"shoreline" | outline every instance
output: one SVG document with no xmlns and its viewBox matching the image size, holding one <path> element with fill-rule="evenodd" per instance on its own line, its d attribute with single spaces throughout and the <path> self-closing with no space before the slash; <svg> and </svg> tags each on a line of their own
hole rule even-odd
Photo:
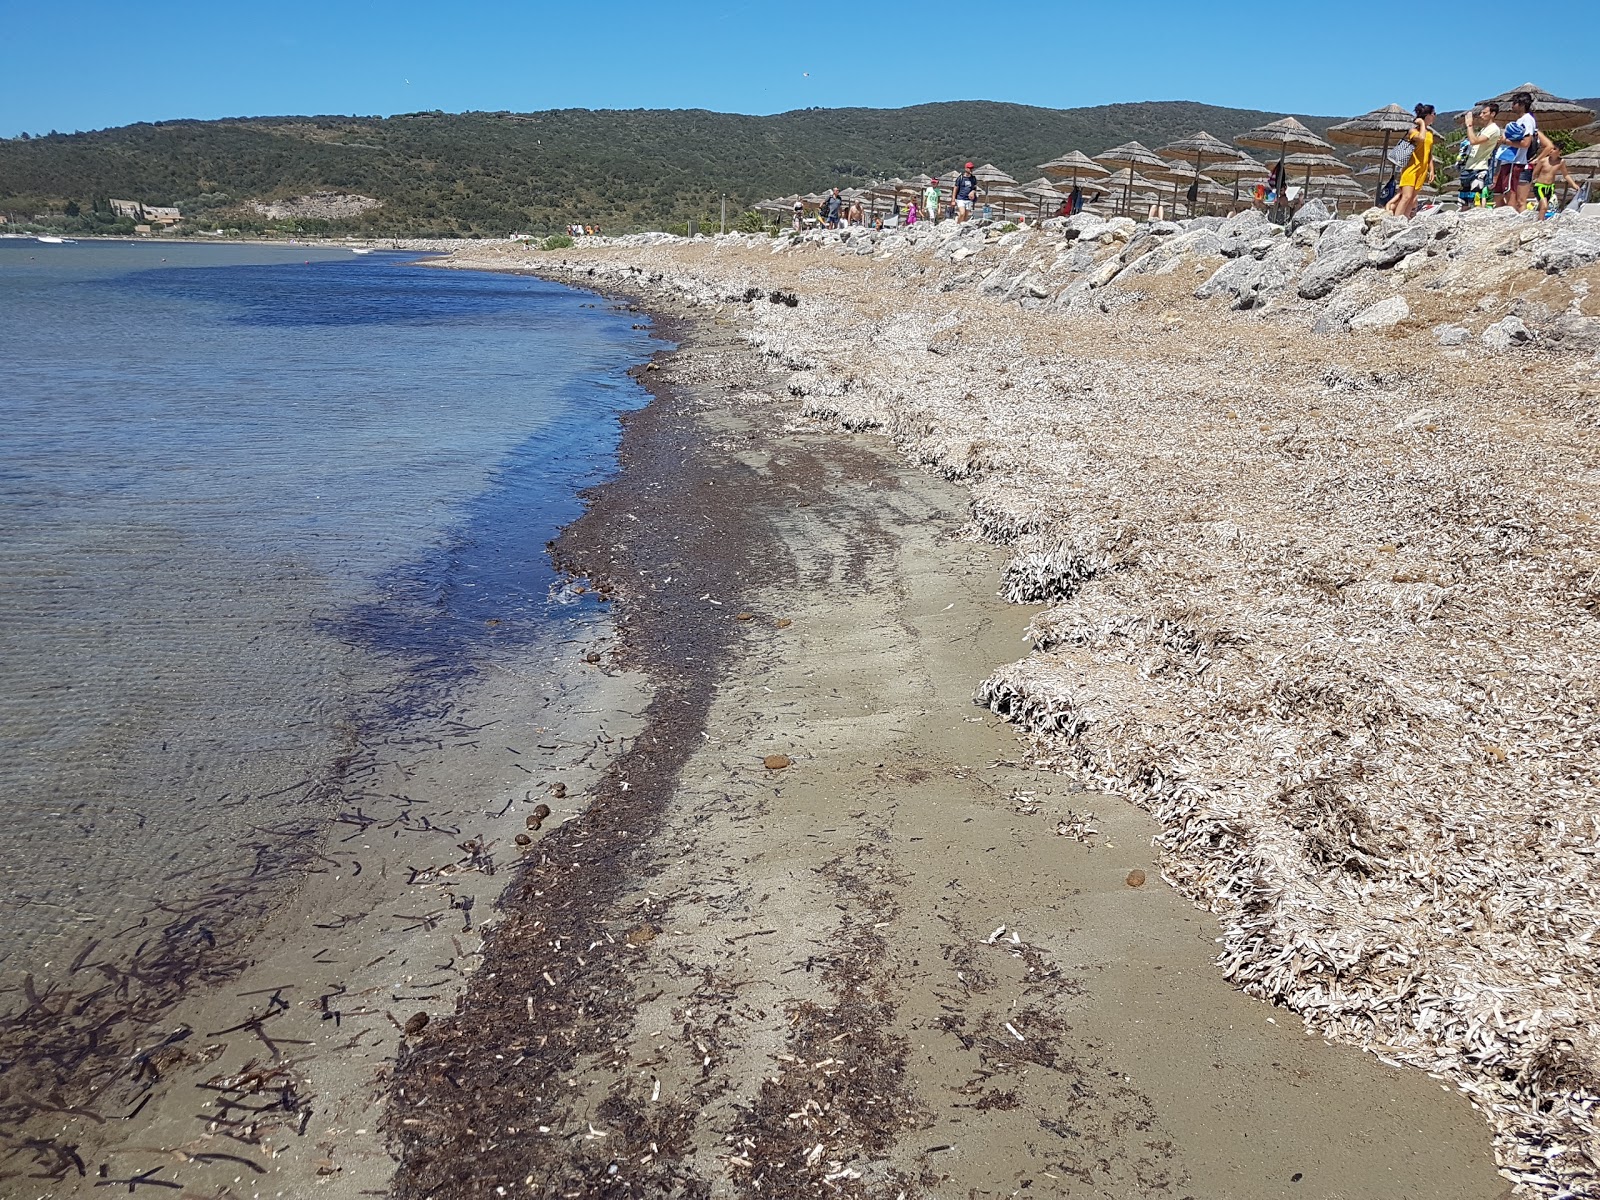
<svg viewBox="0 0 1600 1200">
<path fill-rule="evenodd" d="M 732 323 L 781 377 L 801 416 L 840 430 L 886 433 L 902 459 L 970 487 L 975 531 L 1011 552 L 1001 587 L 1008 597 L 1051 604 L 1029 627 L 1030 653 L 990 675 L 982 694 L 1030 737 L 1038 761 L 1158 816 L 1165 876 L 1224 923 L 1218 963 L 1235 986 L 1297 1012 L 1309 1030 L 1447 1080 L 1488 1115 L 1503 1176 L 1531 1193 L 1591 1195 L 1592 1053 L 1593 975 L 1576 945 L 1543 922 L 1587 924 L 1596 892 L 1588 844 L 1597 813 L 1569 749 L 1525 721 L 1541 707 L 1581 726 L 1582 686 L 1593 664 L 1553 571 L 1597 556 L 1591 520 L 1593 356 L 1600 351 L 1600 277 L 1589 217 L 1539 223 L 1500 211 L 1398 224 L 1376 213 L 1287 230 L 1204 220 L 1140 229 L 1076 218 L 1006 235 L 979 227 L 770 239 L 635 238 L 543 256 L 487 247 L 438 265 L 530 271 Z M 1515 511 L 1539 514 L 1536 530 L 1492 547 Z M 1562 797 L 1561 822 L 1545 822 L 1541 794 Z M 1427 371 L 1395 371 L 1396 361 L 1429 362 Z M 1524 918 L 1519 895 L 1544 897 Z"/>
<path fill-rule="evenodd" d="M 781 384 L 731 323 L 652 299 L 645 306 L 689 321 L 643 376 L 655 399 L 626 423 L 621 471 L 556 545 L 569 568 L 614 583 L 629 659 L 647 667 L 659 688 L 631 761 L 619 760 L 586 813 L 528 874 L 455 1018 L 430 1025 L 398 1065 L 390 1128 L 403 1153 L 395 1195 L 658 1193 L 893 1196 L 975 1186 L 987 1193 L 1160 1186 L 1242 1196 L 1310 1195 L 1499 1195 L 1479 1125 L 1459 1100 L 1350 1050 L 1307 1042 L 1216 976 L 1207 920 L 1163 885 L 1130 887 L 1129 872 L 1157 873 L 1145 846 L 1154 828 L 1134 811 L 1021 760 L 1012 727 L 971 704 L 971 689 L 1020 633 L 1026 614 L 992 597 L 1004 556 L 970 538 L 959 489 L 897 462 L 885 448 L 796 418 Z M 1093 806 L 1095 832 L 1081 842 L 1054 831 Z M 987 938 L 997 917 L 1017 938 Z"/>
</svg>

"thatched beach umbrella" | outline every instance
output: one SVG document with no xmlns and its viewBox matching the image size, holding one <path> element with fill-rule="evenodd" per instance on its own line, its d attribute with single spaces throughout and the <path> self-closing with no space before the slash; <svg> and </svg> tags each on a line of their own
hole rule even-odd
<svg viewBox="0 0 1600 1200">
<path fill-rule="evenodd" d="M 1285 156 L 1282 161 L 1285 169 L 1298 174 L 1303 170 L 1304 176 L 1303 187 L 1309 192 L 1312 176 L 1325 176 L 1346 175 L 1349 170 L 1348 165 L 1329 154 L 1318 154 L 1294 154 Z"/>
<path fill-rule="evenodd" d="M 1071 187 L 1081 187 L 1080 180 L 1087 179 L 1103 178 L 1111 173 L 1109 168 L 1102 165 L 1079 151 L 1072 151 L 1054 160 L 1040 165 L 1039 169 L 1048 177 L 1065 181 L 1070 180 Z"/>
<path fill-rule="evenodd" d="M 1116 172 L 1103 181 L 1109 193 L 1114 196 L 1121 192 L 1121 201 L 1117 207 L 1129 209 L 1136 190 L 1141 202 L 1157 199 L 1159 191 L 1159 185 L 1140 174 L 1131 170 L 1124 169 Z"/>
<path fill-rule="evenodd" d="M 1595 111 L 1573 101 L 1555 96 L 1531 83 L 1525 83 L 1499 95 L 1478 101 L 1479 105 L 1490 102 L 1498 103 L 1503 111 L 1509 104 L 1512 96 L 1518 92 L 1527 92 L 1532 95 L 1534 103 L 1533 112 L 1541 129 L 1558 130 L 1578 129 L 1595 120 Z"/>
<path fill-rule="evenodd" d="M 1364 159 L 1372 157 L 1386 160 L 1390 145 L 1410 133 L 1415 118 L 1413 113 L 1396 104 L 1389 104 L 1356 118 L 1330 127 L 1327 138 L 1337 143 L 1365 148 L 1354 153 L 1350 157 Z"/>
<path fill-rule="evenodd" d="M 1024 195 L 1035 201 L 1042 213 L 1051 208 L 1059 208 L 1060 204 L 1066 199 L 1068 194 L 1060 189 L 1046 177 L 1042 177 L 1022 185 L 1020 189 Z"/>
<path fill-rule="evenodd" d="M 1107 167 L 1127 171 L 1127 176 L 1123 178 L 1124 208 L 1129 204 L 1134 174 L 1140 171 L 1153 176 L 1164 178 L 1168 175 L 1167 163 L 1147 147 L 1136 141 L 1130 141 L 1094 156 L 1095 161 Z M 1120 172 L 1113 179 L 1122 177 Z"/>
<path fill-rule="evenodd" d="M 1237 145 L 1276 152 L 1279 160 L 1277 173 L 1281 185 L 1286 181 L 1283 172 L 1283 159 L 1290 154 L 1312 154 L 1331 151 L 1332 145 L 1292 117 L 1286 117 L 1255 128 L 1235 138 Z"/>
<path fill-rule="evenodd" d="M 1235 142 L 1240 146 L 1278 152 L 1280 156 L 1293 153 L 1311 153 L 1332 151 L 1332 146 L 1328 141 L 1317 135 L 1293 117 L 1286 117 L 1255 128 L 1235 138 Z"/>
<path fill-rule="evenodd" d="M 1587 175 L 1590 180 L 1600 174 L 1600 145 L 1592 145 L 1564 156 L 1565 165 L 1577 176 Z"/>
</svg>

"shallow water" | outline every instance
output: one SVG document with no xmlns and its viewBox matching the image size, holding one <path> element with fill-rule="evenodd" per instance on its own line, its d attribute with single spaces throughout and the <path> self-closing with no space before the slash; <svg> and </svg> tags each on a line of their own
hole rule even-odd
<svg viewBox="0 0 1600 1200">
<path fill-rule="evenodd" d="M 559 625 L 596 619 L 596 603 L 560 591 L 544 543 L 580 510 L 576 492 L 611 469 L 619 415 L 647 398 L 624 371 L 650 353 L 648 334 L 592 296 L 530 278 L 423 269 L 409 256 L 292 248 L 0 242 L 0 308 L 7 320 L 0 374 L 0 573 L 0 659 L 5 665 L 0 700 L 0 1038 L 48 987 L 83 995 L 73 975 L 91 953 L 116 992 L 118 965 L 159 939 L 201 975 L 226 973 L 239 920 L 263 912 L 313 854 L 357 747 L 400 723 L 447 719 L 456 692 L 487 662 L 535 671 Z"/>
</svg>

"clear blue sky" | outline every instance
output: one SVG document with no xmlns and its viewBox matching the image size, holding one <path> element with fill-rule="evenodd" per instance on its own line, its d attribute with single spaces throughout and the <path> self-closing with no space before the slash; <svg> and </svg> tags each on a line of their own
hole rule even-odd
<svg viewBox="0 0 1600 1200">
<path fill-rule="evenodd" d="M 1057 107 L 1172 98 L 1314 114 L 1353 114 L 1387 102 L 1457 105 L 1530 79 L 1560 95 L 1600 95 L 1600 0 L 1549 0 L 1519 7 L 1214 4 L 1149 0 L 1100 8 L 1056 3 L 969 5 L 912 0 L 876 0 L 839 6 L 757 0 L 588 4 L 440 3 L 223 5 L 41 4 L 36 0 L 0 0 L 0 136 L 188 117 L 325 113 L 387 114 L 418 109 L 532 110 L 561 107 L 697 107 L 762 114 L 814 105 L 899 106 L 934 100 L 997 99 Z M 1456 32 L 1460 17 L 1469 19 L 1476 34 Z M 850 20 L 835 14 L 853 7 L 867 15 Z"/>
</svg>

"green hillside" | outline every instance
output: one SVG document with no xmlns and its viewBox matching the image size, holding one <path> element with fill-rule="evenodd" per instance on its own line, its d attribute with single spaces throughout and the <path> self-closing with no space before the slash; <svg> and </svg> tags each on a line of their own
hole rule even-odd
<svg viewBox="0 0 1600 1200">
<path fill-rule="evenodd" d="M 197 224 L 254 230 L 439 235 L 547 230 L 572 222 L 598 223 L 608 231 L 658 227 L 714 213 L 724 191 L 734 212 L 763 197 L 949 167 L 967 158 L 993 162 L 1024 180 L 1038 175 L 1037 164 L 1073 148 L 1093 153 L 1132 138 L 1155 148 L 1202 127 L 1225 139 L 1279 114 L 1182 102 L 1155 102 L 1060 110 L 994 102 L 963 101 L 894 109 L 808 109 L 764 117 L 685 110 L 416 113 L 387 118 L 293 117 L 168 122 L 0 141 L 0 211 L 26 222 L 38 214 L 56 214 L 51 223 L 84 232 L 110 226 L 109 197 L 180 207 Z M 382 206 L 343 221 L 268 221 L 245 204 L 325 191 L 362 194 L 382 200 Z M 1300 118 L 1319 131 L 1338 118 Z"/>
</svg>

